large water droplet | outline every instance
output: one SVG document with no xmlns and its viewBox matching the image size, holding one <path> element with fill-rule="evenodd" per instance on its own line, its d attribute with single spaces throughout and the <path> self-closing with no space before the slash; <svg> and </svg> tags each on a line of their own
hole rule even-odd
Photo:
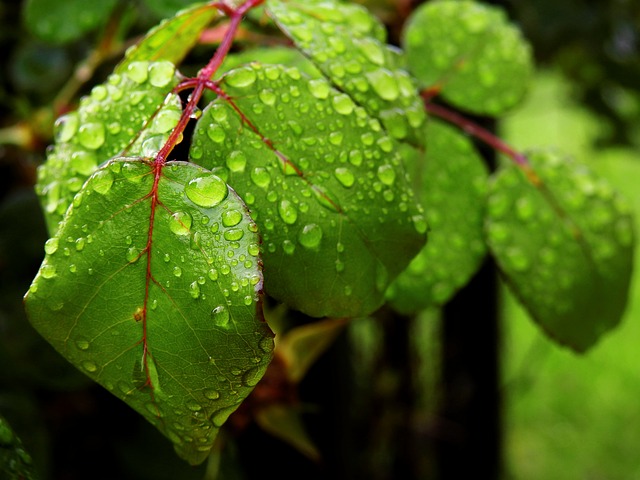
<svg viewBox="0 0 640 480">
<path fill-rule="evenodd" d="M 295 207 L 293 203 L 286 199 L 283 199 L 278 205 L 278 211 L 280 216 L 284 222 L 291 225 L 295 223 L 297 219 L 298 215 L 297 209 Z"/>
<path fill-rule="evenodd" d="M 352 100 L 348 95 L 344 94 L 338 94 L 332 98 L 333 106 L 336 112 L 342 115 L 348 115 L 352 113 L 355 107 L 355 105 Z"/>
<path fill-rule="evenodd" d="M 393 73 L 386 69 L 380 69 L 367 73 L 366 76 L 369 81 L 376 92 L 382 99 L 389 101 L 394 101 L 400 96 L 400 92 L 397 81 L 393 75 Z"/>
<path fill-rule="evenodd" d="M 204 391 L 204 395 L 207 399 L 212 400 L 216 400 L 220 398 L 220 394 L 217 390 L 211 389 L 207 389 Z"/>
<path fill-rule="evenodd" d="M 86 148 L 91 150 L 95 150 L 101 147 L 105 142 L 105 127 L 100 123 L 86 123 L 80 127 L 77 138 L 80 144 Z"/>
<path fill-rule="evenodd" d="M 313 79 L 308 82 L 308 87 L 311 94 L 316 98 L 322 100 L 327 98 L 329 94 L 330 90 L 329 84 L 326 80 L 322 79 Z"/>
<path fill-rule="evenodd" d="M 163 87 L 169 84 L 172 80 L 174 76 L 175 67 L 171 63 L 167 61 L 162 61 L 151 64 L 148 72 L 149 82 L 152 86 L 159 87 Z"/>
<path fill-rule="evenodd" d="M 261 167 L 255 167 L 251 172 L 251 179 L 256 186 L 266 189 L 269 185 L 271 181 L 271 176 L 265 168 Z"/>
<path fill-rule="evenodd" d="M 95 173 L 91 180 L 91 185 L 94 191 L 101 194 L 107 194 L 110 190 L 114 182 L 114 178 L 110 170 L 101 170 Z"/>
<path fill-rule="evenodd" d="M 80 122 L 78 112 L 73 112 L 59 118 L 55 123 L 55 135 L 56 141 L 61 142 L 67 142 L 73 138 L 78 130 Z"/>
<path fill-rule="evenodd" d="M 245 88 L 251 86 L 255 81 L 257 77 L 256 73 L 251 67 L 245 67 L 230 71 L 225 77 L 225 82 L 229 85 L 233 87 L 241 88 Z"/>
<path fill-rule="evenodd" d="M 87 176 L 94 172 L 97 166 L 97 159 L 95 154 L 89 151 L 80 150 L 73 153 L 71 157 L 70 164 L 71 168 L 76 172 L 82 175 Z"/>
<path fill-rule="evenodd" d="M 197 299 L 200 295 L 200 287 L 198 282 L 194 280 L 189 286 L 189 293 L 192 298 Z"/>
<path fill-rule="evenodd" d="M 226 162 L 227 166 L 231 172 L 240 172 L 244 171 L 247 162 L 245 154 L 241 151 L 233 151 L 228 155 Z"/>
<path fill-rule="evenodd" d="M 190 181 L 185 188 L 185 193 L 190 200 L 197 205 L 203 207 L 213 207 L 221 203 L 228 196 L 228 188 L 225 182 L 216 175 L 211 174 L 195 178 Z"/>
<path fill-rule="evenodd" d="M 139 61 L 130 63 L 127 68 L 126 75 L 130 78 L 135 82 L 139 84 L 146 82 L 148 75 L 149 64 L 145 61 Z"/>
<path fill-rule="evenodd" d="M 377 176 L 380 181 L 384 184 L 389 186 L 393 184 L 396 178 L 396 174 L 394 168 L 390 165 L 386 164 L 379 166 L 377 172 Z"/>
<path fill-rule="evenodd" d="M 230 316 L 228 309 L 224 306 L 220 305 L 212 310 L 211 315 L 213 321 L 216 326 L 223 328 L 229 328 Z"/>
<path fill-rule="evenodd" d="M 238 210 L 233 209 L 225 211 L 222 215 L 222 222 L 225 227 L 232 227 L 238 225 L 242 219 L 242 213 Z"/>
<path fill-rule="evenodd" d="M 54 254 L 57 250 L 58 249 L 59 241 L 57 237 L 53 237 L 53 238 L 48 239 L 45 243 L 44 247 L 45 253 L 50 255 Z"/>
<path fill-rule="evenodd" d="M 300 231 L 298 235 L 298 240 L 301 245 L 306 248 L 311 249 L 316 249 L 320 244 L 322 239 L 323 233 L 322 229 L 319 225 L 315 224 L 307 224 Z"/>
<path fill-rule="evenodd" d="M 355 182 L 355 177 L 351 170 L 345 167 L 339 167 L 335 169 L 334 174 L 335 176 L 342 185 L 346 187 L 352 187 Z"/>
<path fill-rule="evenodd" d="M 178 235 L 189 235 L 192 222 L 192 217 L 189 213 L 188 212 L 175 212 L 170 218 L 169 223 L 170 230 L 174 233 Z"/>
<path fill-rule="evenodd" d="M 220 125 L 215 123 L 210 125 L 207 129 L 207 136 L 215 143 L 221 143 L 225 141 L 226 135 L 224 128 Z"/>
<path fill-rule="evenodd" d="M 87 372 L 92 373 L 96 372 L 97 370 L 97 366 L 94 362 L 90 361 L 84 361 L 82 364 L 82 366 Z"/>
</svg>

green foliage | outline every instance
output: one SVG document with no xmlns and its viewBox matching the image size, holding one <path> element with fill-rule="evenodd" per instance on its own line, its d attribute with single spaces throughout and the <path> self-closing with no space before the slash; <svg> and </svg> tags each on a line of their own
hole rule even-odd
<svg viewBox="0 0 640 480">
<path fill-rule="evenodd" d="M 10 480 L 35 480 L 38 478 L 33 467 L 33 461 L 30 455 L 24 448 L 21 441 L 16 435 L 11 426 L 4 417 L 0 416 L 0 473 L 3 479 Z"/>
<path fill-rule="evenodd" d="M 415 12 L 405 29 L 403 41 L 406 51 L 408 66 L 423 87 L 432 89 L 454 105 L 464 110 L 479 114 L 497 115 L 514 106 L 522 99 L 528 85 L 532 70 L 532 60 L 529 46 L 515 26 L 511 25 L 501 9 L 466 0 L 438 0 L 425 4 Z"/>
<path fill-rule="evenodd" d="M 492 183 L 488 201 L 487 238 L 493 253 L 517 295 L 535 319 L 558 342 L 569 345 L 577 351 L 584 351 L 593 345 L 603 333 L 616 325 L 624 312 L 632 270 L 634 237 L 630 208 L 608 183 L 580 165 L 574 165 L 571 160 L 552 152 L 534 152 L 528 157 L 543 184 L 535 186 L 522 170 L 511 165 L 502 169 Z M 593 303 L 593 298 L 607 298 Z"/>
<path fill-rule="evenodd" d="M 114 73 L 57 122 L 54 145 L 38 174 L 37 188 L 52 237 L 45 244 L 46 257 L 25 299 L 30 322 L 54 347 L 83 372 L 130 405 L 171 440 L 180 456 L 195 465 L 209 456 L 219 429 L 258 383 L 272 358 L 273 340 L 262 311 L 265 294 L 289 309 L 314 317 L 354 317 L 372 315 L 385 303 L 406 315 L 444 304 L 474 275 L 489 248 L 503 274 L 537 322 L 559 342 L 583 352 L 619 322 L 626 302 L 634 240 L 632 220 L 624 201 L 605 183 L 563 157 L 543 152 L 522 156 L 480 127 L 430 102 L 438 94 L 455 106 L 475 113 L 497 115 L 514 106 L 524 94 L 531 71 L 530 48 L 500 10 L 467 1 L 430 1 L 409 20 L 405 33 L 406 54 L 386 44 L 385 27 L 362 6 L 334 1 L 266 1 L 266 32 L 275 25 L 296 49 L 281 48 L 269 54 L 254 50 L 228 55 L 244 15 L 263 2 L 251 0 L 234 5 L 198 4 L 161 23 L 126 54 Z M 209 25 L 224 17 L 229 17 L 219 48 L 195 78 L 186 78 L 176 69 Z M 439 115 L 511 158 L 491 179 L 471 141 L 451 127 L 427 118 L 426 111 Z M 299 430 L 298 418 L 277 403 L 255 414 L 272 430 L 279 417 L 289 430 L 278 432 L 308 453 L 316 451 Z M 328 345 L 331 328 L 312 350 L 314 356 Z M 299 372 L 294 359 L 287 372 Z"/>
</svg>

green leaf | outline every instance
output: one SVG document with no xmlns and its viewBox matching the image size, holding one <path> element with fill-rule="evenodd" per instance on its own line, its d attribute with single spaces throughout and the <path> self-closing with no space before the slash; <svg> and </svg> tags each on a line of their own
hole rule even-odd
<svg viewBox="0 0 640 480">
<path fill-rule="evenodd" d="M 61 117 L 56 121 L 55 146 L 48 155 L 47 161 L 39 168 L 36 189 L 41 199 L 50 234 L 54 235 L 65 212 L 85 181 L 98 167 L 101 162 L 122 153 L 152 157 L 158 151 L 179 119 L 182 110 L 179 97 L 174 94 L 169 94 L 178 81 L 174 66 L 167 62 L 136 62 L 129 65 L 124 74 L 112 74 L 106 82 L 93 88 L 90 95 L 81 99 L 78 110 Z"/>
<path fill-rule="evenodd" d="M 440 92 L 445 99 L 458 108 L 478 114 L 498 115 L 519 103 L 524 94 L 533 71 L 531 50 L 518 29 L 509 22 L 502 9 L 468 0 L 437 0 L 425 4 L 414 11 L 405 28 L 403 42 L 410 71 L 420 81 L 422 86 L 436 92 Z"/>
<path fill-rule="evenodd" d="M 268 10 L 280 28 L 311 60 L 338 89 L 348 94 L 372 116 L 379 119 L 393 138 L 415 142 L 419 142 L 419 129 L 425 121 L 425 112 L 414 81 L 401 67 L 402 60 L 398 51 L 387 45 L 384 26 L 362 6 L 324 0 L 305 1 L 273 0 L 268 2 Z"/>
<path fill-rule="evenodd" d="M 634 231 L 629 207 L 604 179 L 597 177 L 585 167 L 550 151 L 532 153 L 529 157 L 534 174 L 525 172 L 512 164 L 501 169 L 490 188 L 486 232 L 489 246 L 509 284 L 535 320 L 553 339 L 580 352 L 587 350 L 606 332 L 617 325 L 625 309 L 633 261 Z"/>
<path fill-rule="evenodd" d="M 161 18 L 168 17 L 174 15 L 178 10 L 186 8 L 191 4 L 196 3 L 195 0 L 143 0 L 147 8 Z"/>
<path fill-rule="evenodd" d="M 111 161 L 90 177 L 64 218 L 57 236 L 48 241 L 46 257 L 26 297 L 26 307 L 31 323 L 59 352 L 80 369 L 140 413 L 173 442 L 178 454 L 194 465 L 204 461 L 220 427 L 261 378 L 272 356 L 272 333 L 262 319 L 259 292 L 262 285 L 257 230 L 241 200 L 218 177 L 192 163 L 172 162 L 161 168 L 145 160 L 119 159 Z"/>
<path fill-rule="evenodd" d="M 67 0 L 63 1 L 51 0 L 27 0 L 24 5 L 23 18 L 26 25 L 32 32 L 42 40 L 54 43 L 64 43 L 77 39 L 86 33 L 106 23 L 113 9 L 117 3 L 117 0 L 105 0 L 90 2 L 83 0 Z"/>
<path fill-rule="evenodd" d="M 428 242 L 391 286 L 386 296 L 395 310 L 406 314 L 446 303 L 460 287 L 466 284 L 479 267 L 486 253 L 483 228 L 488 174 L 487 168 L 470 140 L 454 128 L 435 120 L 430 120 L 426 129 L 428 144 L 426 158 L 422 158 L 415 149 L 404 155 L 404 159 L 412 159 L 408 163 L 411 177 L 417 185 L 416 191 L 424 208 L 430 229 Z"/>
<path fill-rule="evenodd" d="M 385 289 L 423 245 L 426 227 L 421 211 L 415 201 L 393 141 L 382 129 L 378 121 L 370 117 L 345 94 L 333 89 L 325 79 L 307 79 L 296 68 L 255 64 L 228 72 L 220 84 L 225 94 L 206 108 L 195 129 L 190 155 L 193 160 L 223 176 L 247 203 L 262 234 L 266 293 L 311 316 L 356 316 L 368 313 L 382 305 Z"/>
<path fill-rule="evenodd" d="M 189 53 L 199 40 L 201 34 L 210 23 L 221 16 L 219 10 L 209 4 L 198 4 L 178 13 L 173 17 L 164 21 L 149 31 L 143 39 L 127 51 L 124 59 L 115 69 L 116 73 L 125 73 L 131 63 L 142 61 L 167 61 L 177 65 Z"/>
<path fill-rule="evenodd" d="M 33 466 L 33 462 L 31 457 L 24 448 L 21 441 L 17 436 L 5 418 L 0 415 L 0 475 L 3 480 L 36 480 L 38 477 Z"/>
</svg>

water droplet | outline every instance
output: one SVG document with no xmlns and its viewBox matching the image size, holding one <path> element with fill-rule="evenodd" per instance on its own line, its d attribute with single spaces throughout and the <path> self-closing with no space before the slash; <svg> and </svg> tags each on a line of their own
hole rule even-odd
<svg viewBox="0 0 640 480">
<path fill-rule="evenodd" d="M 332 97 L 332 102 L 333 106 L 337 113 L 344 115 L 348 115 L 352 113 L 355 107 L 355 105 L 349 96 L 345 94 L 339 94 Z"/>
<path fill-rule="evenodd" d="M 91 179 L 91 185 L 94 191 L 103 195 L 108 193 L 112 186 L 114 182 L 114 178 L 110 170 L 100 170 L 94 174 Z"/>
<path fill-rule="evenodd" d="M 192 222 L 192 217 L 189 213 L 185 212 L 175 212 L 170 218 L 169 223 L 169 227 L 172 232 L 178 235 L 189 235 Z"/>
<path fill-rule="evenodd" d="M 189 182 L 185 188 L 185 192 L 187 196 L 192 202 L 201 207 L 214 207 L 221 203 L 228 195 L 228 188 L 226 184 L 222 179 L 215 175 L 210 174 L 208 175 L 194 178 Z"/>
<path fill-rule="evenodd" d="M 307 224 L 300 231 L 298 235 L 298 240 L 300 244 L 304 247 L 309 249 L 313 249 L 317 248 L 320 244 L 322 239 L 323 233 L 322 229 L 319 225 L 315 224 Z"/>
<path fill-rule="evenodd" d="M 207 129 L 207 136 L 215 143 L 221 143 L 225 141 L 226 135 L 224 128 L 220 125 L 215 123 L 210 125 Z"/>
<path fill-rule="evenodd" d="M 241 151 L 233 151 L 228 155 L 226 162 L 227 166 L 231 172 L 240 172 L 244 171 L 246 164 L 246 158 L 245 154 Z"/>
<path fill-rule="evenodd" d="M 230 229 L 225 231 L 223 235 L 226 240 L 229 241 L 238 241 L 243 238 L 244 234 L 243 230 L 239 228 L 232 228 Z"/>
<path fill-rule="evenodd" d="M 269 106 L 273 106 L 274 105 L 276 100 L 276 96 L 274 92 L 272 90 L 268 89 L 263 89 L 258 93 L 258 97 L 262 103 Z"/>
<path fill-rule="evenodd" d="M 89 151 L 81 150 L 73 153 L 71 157 L 70 164 L 71 168 L 76 172 L 82 175 L 87 176 L 94 172 L 97 166 L 97 158 L 95 154 Z"/>
<path fill-rule="evenodd" d="M 82 367 L 88 372 L 92 373 L 97 371 L 97 366 L 94 362 L 90 361 L 85 361 L 82 363 Z"/>
<path fill-rule="evenodd" d="M 386 164 L 380 166 L 377 171 L 377 176 L 380 181 L 384 184 L 389 186 L 393 184 L 395 180 L 396 176 L 395 169 L 390 165 Z"/>
<path fill-rule="evenodd" d="M 128 65 L 126 74 L 130 78 L 135 82 L 139 84 L 146 82 L 148 75 L 149 64 L 145 61 L 139 61 L 137 62 L 133 62 Z"/>
<path fill-rule="evenodd" d="M 339 167 L 335 169 L 334 174 L 335 176 L 342 185 L 346 187 L 352 187 L 355 182 L 355 177 L 353 173 L 347 168 L 343 167 Z"/>
<path fill-rule="evenodd" d="M 212 310 L 211 314 L 212 320 L 216 326 L 223 328 L 229 328 L 230 316 L 228 309 L 224 306 L 220 305 Z"/>
<path fill-rule="evenodd" d="M 349 152 L 349 161 L 352 165 L 356 166 L 360 166 L 362 164 L 363 158 L 363 153 L 359 150 L 353 150 Z"/>
<path fill-rule="evenodd" d="M 105 142 L 105 127 L 100 123 L 87 123 L 80 126 L 77 138 L 80 144 L 84 147 L 91 150 L 95 150 L 101 147 Z"/>
<path fill-rule="evenodd" d="M 178 266 L 175 266 L 173 269 L 173 275 L 177 277 L 181 277 L 182 273 L 182 269 Z"/>
<path fill-rule="evenodd" d="M 72 112 L 57 119 L 55 123 L 55 135 L 56 141 L 61 142 L 67 142 L 71 140 L 75 135 L 78 130 L 79 124 L 80 123 L 79 116 L 77 112 Z"/>
<path fill-rule="evenodd" d="M 427 232 L 428 225 L 423 215 L 418 214 L 412 217 L 412 220 L 414 224 L 414 227 L 419 234 L 423 234 Z"/>
<path fill-rule="evenodd" d="M 345 267 L 345 265 L 343 261 L 339 259 L 338 258 L 335 262 L 335 264 L 336 272 L 340 273 L 344 271 Z"/>
<path fill-rule="evenodd" d="M 40 272 L 41 276 L 46 279 L 51 279 L 57 276 L 57 271 L 55 266 L 49 264 L 45 264 L 41 266 Z"/>
<path fill-rule="evenodd" d="M 339 202 L 328 192 L 321 187 L 314 185 L 312 188 L 313 193 L 318 202 L 324 207 L 334 212 L 340 212 Z"/>
<path fill-rule="evenodd" d="M 244 373 L 242 377 L 242 381 L 246 386 L 253 387 L 258 383 L 262 376 L 262 368 L 256 367 L 248 370 Z"/>
<path fill-rule="evenodd" d="M 261 167 L 255 167 L 251 172 L 251 179 L 256 186 L 266 189 L 269 185 L 271 181 L 271 176 L 265 168 Z"/>
<path fill-rule="evenodd" d="M 189 286 L 189 292 L 191 297 L 195 299 L 197 299 L 200 295 L 200 287 L 197 281 L 193 281 Z"/>
<path fill-rule="evenodd" d="M 383 49 L 381 45 L 373 38 L 365 37 L 366 38 L 357 39 L 356 44 L 358 48 L 364 55 L 368 60 L 377 65 L 382 66 L 385 62 L 385 58 Z"/>
<path fill-rule="evenodd" d="M 280 216 L 284 222 L 290 225 L 294 224 L 296 221 L 298 216 L 298 212 L 293 203 L 286 199 L 282 199 L 278 206 L 278 211 Z"/>
<path fill-rule="evenodd" d="M 77 348 L 84 351 L 88 350 L 90 346 L 90 342 L 88 340 L 84 339 L 79 339 L 75 341 Z"/>
<path fill-rule="evenodd" d="M 57 250 L 58 249 L 59 241 L 57 237 L 55 237 L 48 239 L 45 243 L 44 248 L 45 252 L 50 255 L 54 254 Z"/>
<path fill-rule="evenodd" d="M 151 127 L 151 132 L 155 133 L 160 134 L 168 132 L 176 126 L 181 116 L 182 112 L 175 108 L 164 108 L 157 114 L 153 120 L 153 123 Z"/>
<path fill-rule="evenodd" d="M 252 68 L 248 67 L 245 67 L 233 70 L 225 76 L 225 81 L 230 87 L 245 88 L 251 86 L 256 80 L 257 76 L 255 72 Z"/>
<path fill-rule="evenodd" d="M 327 98 L 329 94 L 330 90 L 329 84 L 326 80 L 322 79 L 313 79 L 308 82 L 308 87 L 311 94 L 316 98 L 322 100 Z"/>
<path fill-rule="evenodd" d="M 152 86 L 159 87 L 163 87 L 169 84 L 172 80 L 174 76 L 175 68 L 170 62 L 166 61 L 162 61 L 151 64 L 148 70 L 148 76 L 149 82 Z"/>
<path fill-rule="evenodd" d="M 260 251 L 260 249 L 258 245 L 256 244 L 250 244 L 247 248 L 249 255 L 254 256 L 254 257 L 259 255 Z"/>
<path fill-rule="evenodd" d="M 139 259 L 140 253 L 136 247 L 132 246 L 132 247 L 128 248 L 126 254 L 126 260 L 131 263 L 136 261 Z"/>
<path fill-rule="evenodd" d="M 217 390 L 211 389 L 207 389 L 204 391 L 204 395 L 207 399 L 212 400 L 216 400 L 220 398 L 220 394 Z"/>
<path fill-rule="evenodd" d="M 230 227 L 235 226 L 241 222 L 242 218 L 242 213 L 237 210 L 234 209 L 225 211 L 222 215 L 222 222 L 225 227 Z"/>
<path fill-rule="evenodd" d="M 516 212 L 519 218 L 524 221 L 527 221 L 531 219 L 535 213 L 535 207 L 533 203 L 530 198 L 526 197 L 521 197 L 523 198 L 518 199 L 516 203 Z"/>
<path fill-rule="evenodd" d="M 383 99 L 389 101 L 394 101 L 400 96 L 400 92 L 398 84 L 392 72 L 383 68 L 367 73 L 366 76 L 376 93 Z"/>
</svg>

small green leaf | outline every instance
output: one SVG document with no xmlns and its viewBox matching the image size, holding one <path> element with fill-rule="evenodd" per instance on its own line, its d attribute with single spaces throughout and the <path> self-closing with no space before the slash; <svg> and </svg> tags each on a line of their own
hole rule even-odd
<svg viewBox="0 0 640 480">
<path fill-rule="evenodd" d="M 311 316 L 354 316 L 367 314 L 381 305 L 386 288 L 424 244 L 426 225 L 406 179 L 406 174 L 392 139 L 386 134 L 377 120 L 372 118 L 347 95 L 332 88 L 326 80 L 305 78 L 296 68 L 255 64 L 228 72 L 220 85 L 226 93 L 206 108 L 195 129 L 190 154 L 193 160 L 223 176 L 247 203 L 262 234 L 266 293 Z"/>
<path fill-rule="evenodd" d="M 35 480 L 38 478 L 33 465 L 33 461 L 30 455 L 24 448 L 21 441 L 15 433 L 5 418 L 0 415 L 0 477 L 4 480 Z"/>
<path fill-rule="evenodd" d="M 280 28 L 311 60 L 338 89 L 348 94 L 372 116 L 379 119 L 393 138 L 417 143 L 419 136 L 418 132 L 425 119 L 425 112 L 414 81 L 401 67 L 400 52 L 386 44 L 386 33 L 383 25 L 362 6 L 333 1 L 317 0 L 301 2 L 285 0 L 273 0 L 268 3 L 268 10 Z"/>
<path fill-rule="evenodd" d="M 79 109 L 57 119 L 55 130 L 55 146 L 48 155 L 47 161 L 39 169 L 36 189 L 41 199 L 50 234 L 54 235 L 65 212 L 85 181 L 98 167 L 101 162 L 121 153 L 151 157 L 155 155 L 177 123 L 182 110 L 179 96 L 169 93 L 178 81 L 174 66 L 168 62 L 136 62 L 130 64 L 123 74 L 112 74 L 105 83 L 93 88 L 90 95 L 81 99 Z"/>
<path fill-rule="evenodd" d="M 457 107 L 474 113 L 494 115 L 502 113 L 517 104 L 524 95 L 532 73 L 532 61 L 530 47 L 516 27 L 509 23 L 502 9 L 468 0 L 437 0 L 425 4 L 414 11 L 405 28 L 403 42 L 410 71 L 420 81 L 422 86 L 442 94 L 445 99 Z"/>
<path fill-rule="evenodd" d="M 23 17 L 25 23 L 30 30 L 42 40 L 54 43 L 64 43 L 77 39 L 86 33 L 106 23 L 109 16 L 118 0 L 105 0 L 90 2 L 83 0 L 67 0 L 63 1 L 51 0 L 27 0 L 24 5 Z"/>
<path fill-rule="evenodd" d="M 141 159 L 116 159 L 94 173 L 76 197 L 57 234 L 47 242 L 45 259 L 26 297 L 26 308 L 32 325 L 69 361 L 140 413 L 173 442 L 178 454 L 193 464 L 201 463 L 206 457 L 221 426 L 262 377 L 271 358 L 273 346 L 272 333 L 262 319 L 259 293 L 262 283 L 256 228 L 243 203 L 220 178 L 193 164 L 174 162 L 161 167 Z M 224 223 L 224 218 L 233 218 L 232 225 Z"/>
<path fill-rule="evenodd" d="M 425 308 L 444 304 L 477 271 L 486 252 L 483 229 L 485 198 L 487 188 L 488 172 L 483 160 L 476 151 L 471 141 L 457 130 L 436 120 L 429 120 L 426 132 L 428 146 L 426 158 L 422 159 L 416 150 L 406 146 L 405 150 L 414 150 L 404 155 L 414 182 L 419 184 L 415 188 L 426 213 L 426 219 L 430 229 L 428 242 L 391 286 L 387 293 L 387 297 L 394 309 L 402 313 L 414 313 Z"/>
<path fill-rule="evenodd" d="M 177 65 L 192 49 L 199 39 L 201 34 L 210 23 L 221 16 L 219 10 L 209 4 L 198 4 L 178 13 L 173 17 L 164 21 L 149 31 L 147 35 L 142 40 L 127 51 L 124 59 L 115 69 L 116 73 L 125 73 L 131 63 L 142 61 L 167 61 Z"/>
<path fill-rule="evenodd" d="M 535 320 L 555 340 L 580 352 L 587 350 L 606 332 L 617 325 L 625 309 L 633 261 L 634 231 L 629 207 L 605 180 L 596 176 L 585 167 L 555 153 L 546 151 L 533 153 L 529 157 L 535 176 L 511 164 L 501 169 L 490 188 L 486 233 L 489 246 L 509 284 Z"/>
</svg>

